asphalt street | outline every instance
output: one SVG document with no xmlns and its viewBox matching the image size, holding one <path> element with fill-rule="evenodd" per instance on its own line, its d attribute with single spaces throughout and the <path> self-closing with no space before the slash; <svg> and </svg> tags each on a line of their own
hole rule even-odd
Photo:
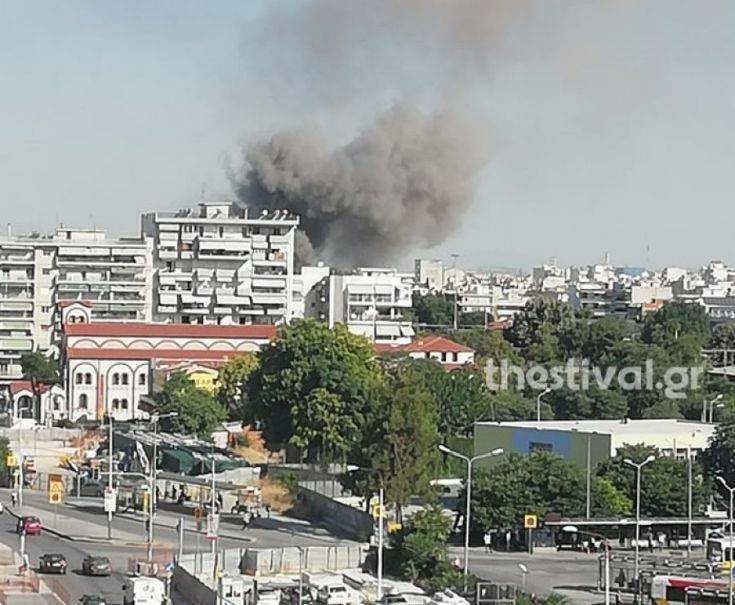
<svg viewBox="0 0 735 605">
<path fill-rule="evenodd" d="M 98 594 L 104 596 L 113 604 L 121 603 L 122 597 L 121 585 L 128 574 L 130 561 L 147 557 L 143 518 L 135 519 L 116 516 L 113 521 L 113 541 L 75 541 L 44 532 L 39 536 L 26 536 L 26 549 L 33 569 L 37 566 L 39 557 L 47 553 L 61 553 L 68 559 L 70 568 L 66 576 L 50 576 L 52 585 L 67 594 L 63 595 L 69 603 L 75 603 L 85 594 Z M 218 543 L 221 549 L 244 548 L 248 546 L 269 547 L 304 545 L 321 545 L 340 542 L 323 529 L 304 522 L 281 517 L 277 519 L 259 519 L 242 532 L 237 525 L 223 524 L 222 531 L 230 537 L 221 537 Z M 106 517 L 101 510 L 101 499 L 98 508 L 77 508 L 68 504 L 59 509 L 69 520 L 66 526 L 79 519 L 79 526 L 94 527 L 96 535 L 105 535 Z M 155 554 L 170 561 L 178 547 L 177 529 L 156 524 L 154 530 Z M 83 558 L 89 554 L 109 557 L 114 574 L 108 578 L 88 578 L 79 572 Z M 54 512 L 45 495 L 27 491 L 23 498 L 27 513 L 40 515 L 42 523 L 53 524 Z M 20 537 L 15 532 L 16 520 L 7 509 L 0 517 L 0 542 L 19 551 Z M 210 547 L 206 538 L 194 531 L 194 520 L 189 517 L 186 521 L 184 552 L 208 551 Z M 0 490 L 0 498 L 7 507 L 10 501 L 10 490 Z M 120 539 L 120 535 L 138 537 L 133 541 Z M 168 515 L 167 519 L 172 525 L 176 517 Z M 58 527 L 62 532 L 67 528 Z"/>
</svg>

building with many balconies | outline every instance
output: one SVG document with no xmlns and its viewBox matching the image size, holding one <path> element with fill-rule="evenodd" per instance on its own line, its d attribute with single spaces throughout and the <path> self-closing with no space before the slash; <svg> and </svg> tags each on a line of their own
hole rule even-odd
<svg viewBox="0 0 735 605">
<path fill-rule="evenodd" d="M 153 292 L 152 315 L 154 321 L 195 324 L 278 324 L 288 320 L 291 315 L 294 241 L 298 218 L 284 210 L 270 211 L 251 217 L 247 209 L 232 202 L 200 203 L 197 208 L 182 210 L 175 213 L 156 212 L 143 215 L 141 231 L 145 238 L 151 238 L 153 249 Z"/>
</svg>

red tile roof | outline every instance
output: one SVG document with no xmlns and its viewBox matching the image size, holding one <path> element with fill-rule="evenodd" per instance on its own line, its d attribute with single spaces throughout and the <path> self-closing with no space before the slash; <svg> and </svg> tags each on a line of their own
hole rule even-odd
<svg viewBox="0 0 735 605">
<path fill-rule="evenodd" d="M 32 391 L 32 385 L 31 381 L 23 380 L 13 380 L 8 383 L 9 391 L 12 398 L 17 394 L 23 391 Z M 45 384 L 40 384 L 39 389 L 40 393 L 44 393 L 51 389 L 51 385 Z"/>
<path fill-rule="evenodd" d="M 76 303 L 91 308 L 93 307 L 93 304 L 89 301 L 81 299 L 83 300 L 64 300 L 58 301 L 57 306 L 62 309 Z"/>
<path fill-rule="evenodd" d="M 65 324 L 63 327 L 64 333 L 68 336 L 167 337 L 202 338 L 217 338 L 272 339 L 276 337 L 277 327 L 272 325 L 234 325 L 230 326 L 218 325 L 172 324 L 161 324 L 126 322 L 94 322 L 90 323 Z"/>
<path fill-rule="evenodd" d="M 409 344 L 402 347 L 402 350 L 408 352 L 452 352 L 461 353 L 459 352 L 473 353 L 474 350 L 444 337 L 435 335 L 418 338 Z"/>
</svg>

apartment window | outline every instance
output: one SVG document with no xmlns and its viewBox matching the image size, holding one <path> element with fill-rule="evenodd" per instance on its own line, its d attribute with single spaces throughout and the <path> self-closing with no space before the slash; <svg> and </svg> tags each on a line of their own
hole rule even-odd
<svg viewBox="0 0 735 605">
<path fill-rule="evenodd" d="M 204 227 L 200 225 L 198 231 L 200 236 L 203 236 L 204 234 Z"/>
<path fill-rule="evenodd" d="M 191 233 L 193 230 L 193 225 L 189 224 L 185 224 L 184 226 L 183 224 L 183 231 L 187 233 Z"/>
<path fill-rule="evenodd" d="M 75 383 L 78 384 L 82 384 L 83 382 L 83 373 L 80 372 L 75 375 Z"/>
<path fill-rule="evenodd" d="M 49 275 L 50 273 L 50 268 L 43 268 L 42 270 L 42 274 L 45 275 Z"/>
<path fill-rule="evenodd" d="M 140 374 L 138 378 L 138 384 L 141 386 L 145 386 L 146 384 L 146 375 L 144 374 Z"/>
<path fill-rule="evenodd" d="M 41 309 L 42 312 L 45 313 L 46 313 L 50 311 L 50 307 L 48 306 L 42 306 Z"/>
<path fill-rule="evenodd" d="M 78 408 L 81 409 L 87 409 L 88 403 L 88 395 L 83 393 L 79 395 L 78 402 Z"/>
<path fill-rule="evenodd" d="M 182 316 L 181 319 L 182 324 L 190 324 L 190 317 L 188 316 Z"/>
<path fill-rule="evenodd" d="M 9 364 L 7 363 L 0 363 L 0 374 L 7 374 L 9 371 Z"/>
<path fill-rule="evenodd" d="M 115 385 L 119 385 L 120 383 L 120 377 L 119 373 L 114 373 L 112 376 L 112 384 Z"/>
<path fill-rule="evenodd" d="M 85 384 L 91 385 L 92 383 L 92 377 L 91 373 L 86 373 L 85 376 Z"/>
<path fill-rule="evenodd" d="M 121 376 L 121 383 L 124 385 L 128 385 L 129 383 L 129 375 L 126 373 L 122 373 Z"/>
<path fill-rule="evenodd" d="M 54 411 L 59 411 L 61 408 L 61 406 L 63 399 L 60 395 L 55 395 L 53 398 L 53 407 Z"/>
<path fill-rule="evenodd" d="M 128 409 L 128 400 L 124 398 L 120 401 L 121 409 L 126 410 Z"/>
</svg>

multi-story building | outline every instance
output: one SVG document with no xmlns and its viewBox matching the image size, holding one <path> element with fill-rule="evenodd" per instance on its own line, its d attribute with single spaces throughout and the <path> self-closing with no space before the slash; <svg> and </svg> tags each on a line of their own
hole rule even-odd
<svg viewBox="0 0 735 605">
<path fill-rule="evenodd" d="M 310 317 L 327 323 L 329 316 L 329 285 L 330 267 L 322 265 L 316 266 L 304 266 L 299 273 L 293 277 L 293 302 L 291 310 L 291 319 Z"/>
<path fill-rule="evenodd" d="M 415 276 L 418 286 L 430 290 L 442 290 L 444 283 L 444 266 L 441 260 L 431 259 L 415 259 Z"/>
<path fill-rule="evenodd" d="M 90 304 L 93 318 L 110 321 L 131 320 L 142 321 L 149 318 L 151 257 L 148 243 L 141 239 L 110 239 L 104 231 L 61 228 L 49 235 L 10 236 L 0 239 L 0 382 L 16 379 L 22 375 L 19 360 L 23 352 L 49 349 L 58 339 L 60 325 L 59 303 L 72 300 L 84 300 Z"/>
<path fill-rule="evenodd" d="M 268 211 L 256 217 L 249 217 L 248 209 L 231 202 L 201 203 L 197 208 L 182 210 L 175 213 L 154 212 L 143 215 L 141 231 L 153 243 L 153 288 L 152 317 L 154 321 L 196 324 L 277 324 L 289 320 L 292 303 L 292 281 L 294 274 L 294 241 L 298 218 L 284 210 Z"/>
<path fill-rule="evenodd" d="M 329 315 L 329 326 L 333 327 L 337 323 L 344 323 L 351 332 L 363 336 L 376 343 L 395 344 L 408 344 L 414 334 L 411 322 L 410 311 L 412 307 L 412 299 L 413 275 L 402 274 L 393 269 L 361 268 L 355 274 L 345 275 L 334 275 L 330 276 Z"/>
</svg>

